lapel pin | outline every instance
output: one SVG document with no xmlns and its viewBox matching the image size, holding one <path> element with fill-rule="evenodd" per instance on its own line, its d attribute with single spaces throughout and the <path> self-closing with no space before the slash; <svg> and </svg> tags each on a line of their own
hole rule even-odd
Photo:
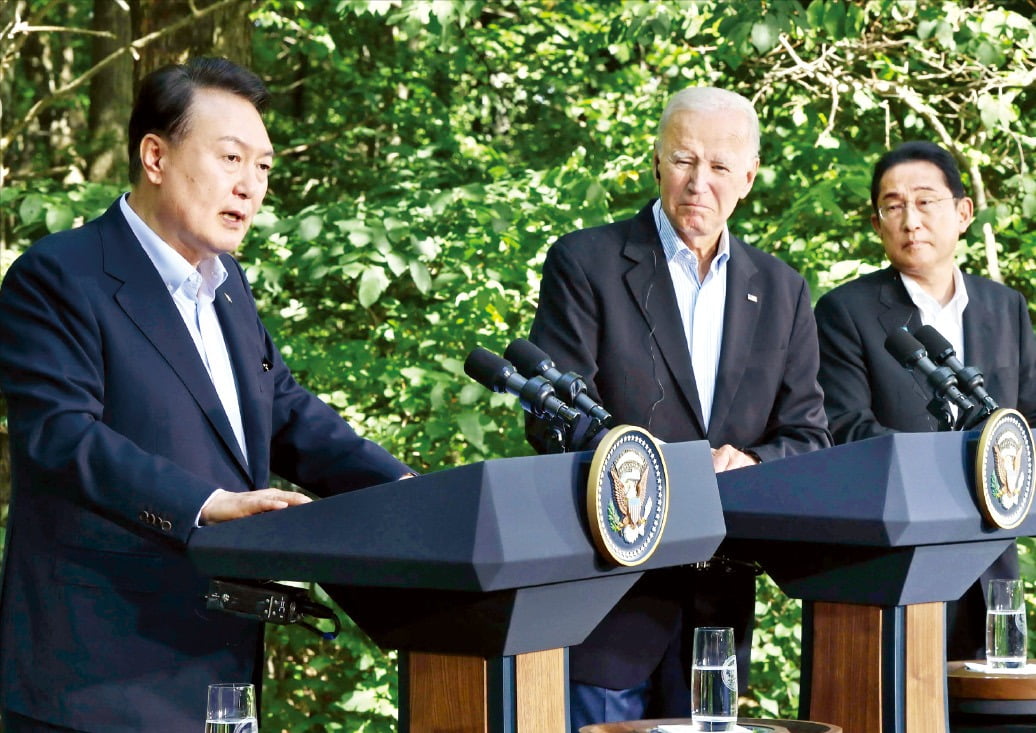
<svg viewBox="0 0 1036 733">
<path fill-rule="evenodd" d="M 757 303 L 758 302 L 758 298 L 755 294 L 751 293 L 747 293 L 747 300 L 753 303 Z"/>
<path fill-rule="evenodd" d="M 224 296 L 229 304 L 233 302 L 229 294 L 225 292 L 224 295 Z"/>
</svg>

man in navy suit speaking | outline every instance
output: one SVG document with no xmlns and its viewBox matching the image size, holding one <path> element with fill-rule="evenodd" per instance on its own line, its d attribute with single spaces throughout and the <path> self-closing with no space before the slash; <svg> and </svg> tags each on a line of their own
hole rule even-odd
<svg viewBox="0 0 1036 733">
<path fill-rule="evenodd" d="M 262 624 L 204 608 L 207 579 L 196 574 L 184 550 L 195 528 L 307 502 L 303 494 L 267 488 L 271 471 L 320 496 L 399 479 L 411 471 L 379 446 L 358 436 L 338 414 L 295 382 L 259 318 L 243 271 L 233 258 L 267 192 L 273 149 L 261 116 L 270 96 L 257 76 L 223 59 L 198 59 L 154 71 L 142 84 L 129 124 L 131 192 L 82 228 L 45 237 L 15 261 L 0 288 L 0 385 L 8 401 L 13 483 L 0 601 L 0 704 L 8 730 L 186 731 L 204 723 L 206 686 L 214 681 L 259 681 Z"/>
</svg>

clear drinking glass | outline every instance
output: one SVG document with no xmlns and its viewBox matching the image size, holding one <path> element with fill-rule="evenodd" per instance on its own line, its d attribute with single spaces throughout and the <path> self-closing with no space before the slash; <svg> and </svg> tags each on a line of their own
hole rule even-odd
<svg viewBox="0 0 1036 733">
<path fill-rule="evenodd" d="M 697 731 L 732 731 L 737 729 L 737 669 L 733 629 L 728 627 L 700 627 L 695 629 L 693 641 L 693 659 L 691 680 L 692 694 L 692 721 Z"/>
<path fill-rule="evenodd" d="M 986 656 L 987 666 L 992 669 L 1010 669 L 1023 668 L 1026 664 L 1026 652 L 1027 624 L 1022 581 L 1010 579 L 991 579 L 988 585 L 988 596 L 986 626 Z"/>
<path fill-rule="evenodd" d="M 254 686 L 249 683 L 219 683 L 209 685 L 205 733 L 258 733 L 258 727 Z"/>
</svg>

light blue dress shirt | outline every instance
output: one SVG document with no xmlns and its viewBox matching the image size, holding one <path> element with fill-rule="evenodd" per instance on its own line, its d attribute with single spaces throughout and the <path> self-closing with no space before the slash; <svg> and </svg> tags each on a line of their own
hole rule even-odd
<svg viewBox="0 0 1036 733">
<path fill-rule="evenodd" d="M 729 233 L 725 226 L 721 235 L 717 251 L 703 280 L 699 280 L 697 257 L 682 241 L 661 208 L 661 202 L 657 199 L 653 208 L 656 225 L 671 274 L 690 356 L 706 431 L 710 420 L 722 343 L 726 295 L 726 266 L 730 256 Z"/>
</svg>

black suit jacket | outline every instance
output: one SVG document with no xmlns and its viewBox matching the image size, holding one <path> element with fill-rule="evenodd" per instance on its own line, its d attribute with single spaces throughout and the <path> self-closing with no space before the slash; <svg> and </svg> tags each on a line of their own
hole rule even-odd
<svg viewBox="0 0 1036 733">
<path fill-rule="evenodd" d="M 939 430 L 939 421 L 926 410 L 932 393 L 921 374 L 906 370 L 883 347 L 889 333 L 904 326 L 912 332 L 921 326 L 920 315 L 896 270 L 890 267 L 839 286 L 819 299 L 815 311 L 818 325 L 821 354 L 820 380 L 825 392 L 825 406 L 835 442 L 839 444 L 898 431 L 925 432 Z M 986 389 L 1000 406 L 1017 408 L 1032 426 L 1036 420 L 1036 344 L 1026 302 L 1020 293 L 985 278 L 964 274 L 968 303 L 963 313 L 964 361 L 984 373 Z M 990 577 L 1019 577 L 1017 551 L 1013 544 L 989 567 L 958 602 L 947 605 L 947 653 L 949 660 L 982 657 L 984 646 L 984 589 Z"/>
<path fill-rule="evenodd" d="M 713 447 L 729 443 L 766 461 L 830 446 L 817 375 L 819 357 L 808 287 L 800 276 L 778 259 L 731 237 L 722 347 L 710 426 L 704 425 L 688 348 L 670 274 L 649 204 L 631 219 L 566 235 L 549 249 L 544 267 L 539 304 L 529 338 L 549 354 L 561 371 L 573 371 L 586 378 L 589 394 L 612 414 L 617 424 L 637 424 L 666 442 L 708 439 Z M 641 580 L 583 644 L 572 649 L 570 659 L 571 676 L 576 681 L 614 688 L 628 688 L 648 679 L 680 624 L 680 602 L 692 591 L 663 573 Z M 535 422 L 529 422 L 529 441 L 543 447 Z M 678 491 L 680 481 L 693 477 L 673 477 Z M 723 584 L 717 584 L 716 595 L 723 595 Z"/>
<path fill-rule="evenodd" d="M 394 480 L 408 469 L 378 446 L 359 437 L 338 414 L 295 383 L 258 316 L 244 273 L 231 256 L 221 257 L 230 275 L 217 292 L 215 304 L 237 382 L 249 455 L 246 464 L 215 390 L 182 319 L 157 272 L 126 223 L 117 202 L 103 216 L 81 228 L 44 238 L 15 261 L 0 288 L 0 385 L 8 401 L 13 483 L 0 602 L 0 706 L 33 718 L 81 730 L 177 732 L 204 725 L 206 686 L 212 682 L 254 680 L 261 651 L 262 624 L 204 609 L 207 580 L 196 574 L 184 551 L 200 510 L 213 490 L 245 491 L 268 486 L 270 470 L 322 495 Z"/>
<path fill-rule="evenodd" d="M 883 347 L 890 332 L 905 326 L 912 332 L 921 326 L 920 315 L 910 298 L 897 271 L 890 267 L 861 277 L 830 291 L 819 299 L 816 310 L 821 352 L 820 379 L 832 435 L 838 444 L 898 431 L 926 432 L 938 429 L 938 422 L 925 408 L 932 395 L 922 375 L 906 370 Z M 1031 424 L 1036 423 L 1036 344 L 1026 302 L 1020 293 L 985 278 L 964 274 L 968 303 L 963 315 L 964 361 L 984 373 L 986 390 L 1001 406 L 1017 408 Z"/>
</svg>

